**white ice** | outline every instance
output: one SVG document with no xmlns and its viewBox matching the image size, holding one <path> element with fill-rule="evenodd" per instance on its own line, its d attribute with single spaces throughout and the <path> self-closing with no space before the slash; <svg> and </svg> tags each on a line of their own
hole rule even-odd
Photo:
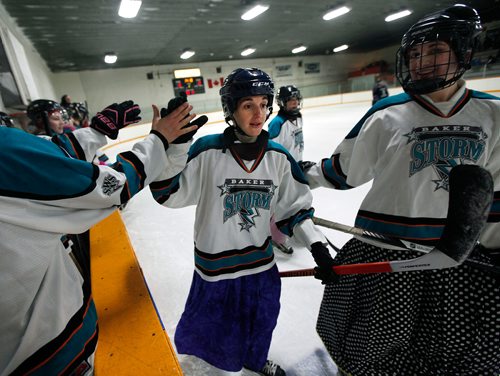
<svg viewBox="0 0 500 376">
<path fill-rule="evenodd" d="M 175 328 L 183 310 L 193 274 L 193 229 L 195 208 L 171 209 L 159 205 L 152 199 L 149 189 L 145 189 L 129 202 L 122 213 L 131 241 L 165 329 L 173 343 Z M 337 369 L 315 331 L 315 326 L 323 291 L 323 284 L 311 277 L 282 278 L 281 312 L 273 336 L 269 357 L 287 371 L 287 376 L 335 375 Z M 350 104 L 313 106 L 303 108 L 305 148 L 304 160 L 319 161 L 323 158 L 330 157 L 337 145 L 370 107 L 368 101 Z M 315 216 L 346 224 L 353 225 L 356 212 L 369 187 L 367 185 L 346 191 L 339 191 L 321 188 L 313 191 Z M 295 251 L 291 256 L 276 251 L 277 264 L 281 271 L 314 267 L 314 261 L 306 249 L 295 246 Z M 112 161 L 117 153 L 130 148 L 135 141 L 149 131 L 148 125 L 129 130 L 129 142 L 121 136 L 123 141 L 105 150 Z M 180 355 L 179 359 L 185 375 L 215 375 L 214 370 L 202 362 L 195 362 L 192 358 Z M 210 123 L 202 128 L 196 136 L 221 132 L 226 126 L 221 120 L 221 115 L 208 114 Z M 340 247 L 352 236 L 322 227 L 324 233 L 332 243 Z M 245 371 L 243 375 L 254 374 Z"/>
</svg>

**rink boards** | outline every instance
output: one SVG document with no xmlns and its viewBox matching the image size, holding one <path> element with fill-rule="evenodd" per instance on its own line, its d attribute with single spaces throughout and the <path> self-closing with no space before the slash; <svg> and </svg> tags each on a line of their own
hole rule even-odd
<svg viewBox="0 0 500 376">
<path fill-rule="evenodd" d="M 92 228 L 90 234 L 92 290 L 98 313 L 99 323 L 99 339 L 95 362 L 95 375 L 182 375 L 182 371 L 171 343 L 158 316 L 119 212 L 118 210 L 107 218 Z"/>
</svg>

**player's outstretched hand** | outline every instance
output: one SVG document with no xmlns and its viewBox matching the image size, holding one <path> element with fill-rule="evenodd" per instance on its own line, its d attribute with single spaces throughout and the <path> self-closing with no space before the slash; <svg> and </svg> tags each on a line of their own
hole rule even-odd
<svg viewBox="0 0 500 376">
<path fill-rule="evenodd" d="M 198 125 L 189 125 L 189 123 L 197 114 L 189 114 L 193 107 L 186 102 L 164 117 L 160 117 L 160 111 L 156 105 L 152 105 L 153 111 L 152 129 L 160 133 L 165 137 L 169 144 L 173 142 L 180 137 L 190 132 L 194 132 L 198 129 Z"/>
<path fill-rule="evenodd" d="M 131 124 L 138 123 L 141 119 L 139 115 L 141 111 L 139 106 L 130 100 L 119 103 L 114 103 L 108 106 L 94 116 L 91 121 L 90 126 L 96 130 L 114 140 L 118 135 L 119 129 L 123 128 Z"/>
<path fill-rule="evenodd" d="M 208 116 L 203 115 L 189 123 L 189 126 L 194 125 L 198 127 L 193 131 L 189 132 L 181 136 L 173 141 L 174 144 L 178 144 L 188 142 L 194 135 L 198 129 L 202 127 L 208 120 Z M 160 114 L 162 118 L 169 115 L 171 113 L 176 109 L 183 104 L 187 102 L 187 97 L 185 93 L 181 92 L 179 97 L 176 97 L 170 100 L 166 108 L 162 108 Z"/>
<path fill-rule="evenodd" d="M 311 252 L 314 259 L 318 267 L 315 268 L 314 278 L 321 280 L 322 284 L 327 284 L 334 283 L 338 281 L 339 277 L 332 269 L 336 264 L 334 260 L 331 256 L 329 252 L 327 247 L 320 242 L 316 242 L 311 245 Z"/>
</svg>

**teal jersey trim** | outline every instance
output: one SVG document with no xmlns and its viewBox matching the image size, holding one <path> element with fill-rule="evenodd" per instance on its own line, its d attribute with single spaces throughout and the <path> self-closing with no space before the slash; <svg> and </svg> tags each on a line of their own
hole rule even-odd
<svg viewBox="0 0 500 376">
<path fill-rule="evenodd" d="M 269 139 L 273 139 L 279 136 L 280 133 L 283 125 L 286 121 L 287 119 L 280 115 L 276 115 L 271 121 L 268 126 Z"/>
<path fill-rule="evenodd" d="M 351 139 L 356 137 L 359 133 L 367 118 L 371 116 L 376 112 L 392 106 L 399 105 L 412 101 L 413 101 L 412 97 L 406 93 L 402 93 L 397 95 L 386 97 L 379 101 L 372 107 L 368 111 L 346 136 L 345 139 Z"/>
</svg>

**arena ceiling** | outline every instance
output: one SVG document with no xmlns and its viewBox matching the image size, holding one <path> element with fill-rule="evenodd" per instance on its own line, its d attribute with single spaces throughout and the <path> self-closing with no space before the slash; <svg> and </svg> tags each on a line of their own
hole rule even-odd
<svg viewBox="0 0 500 376">
<path fill-rule="evenodd" d="M 301 55 L 333 54 L 332 49 L 343 44 L 348 44 L 351 52 L 366 52 L 399 43 L 403 32 L 423 15 L 456 3 L 456 1 L 430 0 L 347 0 L 343 3 L 353 10 L 337 19 L 325 21 L 321 17 L 330 8 L 342 4 L 337 0 L 265 0 L 261 2 L 270 6 L 269 10 L 251 21 L 244 21 L 239 17 L 255 2 L 247 0 L 143 0 L 138 16 L 132 19 L 125 19 L 118 16 L 119 0 L 0 0 L 2 4 L 47 63 L 53 72 L 87 70 L 168 64 L 176 64 L 241 59 L 240 53 L 247 45 L 257 50 L 250 58 L 269 58 L 291 56 L 291 49 L 301 44 L 309 48 Z M 476 8 L 485 23 L 500 19 L 500 0 L 475 0 L 463 2 Z M 389 14 L 406 7 L 414 12 L 408 17 L 388 23 L 383 20 Z M 116 52 L 119 61 L 112 65 L 104 64 L 103 57 L 107 51 Z M 188 60 L 180 60 L 180 54 L 188 47 L 197 53 Z"/>
</svg>

